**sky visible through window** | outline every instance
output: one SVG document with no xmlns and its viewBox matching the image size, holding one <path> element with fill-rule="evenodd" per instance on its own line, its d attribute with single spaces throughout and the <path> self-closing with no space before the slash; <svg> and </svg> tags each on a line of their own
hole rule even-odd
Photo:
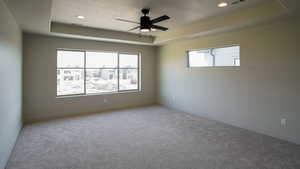
<svg viewBox="0 0 300 169">
<path fill-rule="evenodd" d="M 57 54 L 57 67 L 62 67 L 79 68 L 83 68 L 84 66 L 84 52 L 74 51 L 58 51 Z"/>
<path fill-rule="evenodd" d="M 86 58 L 87 56 L 86 63 L 86 67 L 89 68 L 116 68 L 118 63 L 118 54 L 116 53 L 94 52 L 86 52 Z"/>
<path fill-rule="evenodd" d="M 118 53 L 100 52 L 86 52 L 86 68 L 117 68 L 118 64 Z M 58 51 L 57 54 L 57 67 L 83 68 L 84 66 L 84 52 L 76 51 Z M 138 66 L 138 55 L 126 54 L 120 54 L 120 67 L 123 68 L 137 68 Z"/>
</svg>

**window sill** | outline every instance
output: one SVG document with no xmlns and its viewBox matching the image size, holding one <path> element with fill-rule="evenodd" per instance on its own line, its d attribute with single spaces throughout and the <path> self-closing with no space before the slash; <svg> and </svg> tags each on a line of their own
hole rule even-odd
<svg viewBox="0 0 300 169">
<path fill-rule="evenodd" d="M 123 94 L 134 93 L 140 93 L 143 91 L 139 90 L 126 90 L 128 91 L 112 92 L 103 93 L 89 94 L 82 94 L 66 95 L 56 96 L 57 99 L 66 98 L 82 97 L 94 96 L 98 96 L 113 95 Z"/>
</svg>

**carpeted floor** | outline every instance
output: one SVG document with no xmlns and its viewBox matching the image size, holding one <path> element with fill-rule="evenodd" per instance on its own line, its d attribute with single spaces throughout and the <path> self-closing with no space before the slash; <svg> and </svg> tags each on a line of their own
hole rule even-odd
<svg viewBox="0 0 300 169">
<path fill-rule="evenodd" d="M 152 106 L 141 108 L 131 109 L 63 119 L 29 125 L 24 128 L 20 135 L 13 153 L 6 169 L 300 169 L 300 146 L 252 132 L 195 116 L 158 106 Z"/>
</svg>

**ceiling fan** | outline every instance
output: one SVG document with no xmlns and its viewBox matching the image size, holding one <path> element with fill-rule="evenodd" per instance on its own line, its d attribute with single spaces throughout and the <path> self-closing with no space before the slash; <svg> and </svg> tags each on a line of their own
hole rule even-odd
<svg viewBox="0 0 300 169">
<path fill-rule="evenodd" d="M 140 22 L 137 22 L 124 19 L 117 18 L 116 20 L 126 22 L 132 23 L 139 24 L 139 26 L 137 26 L 127 31 L 132 31 L 138 29 L 140 29 L 141 32 L 148 32 L 157 30 L 166 31 L 168 30 L 168 28 L 161 26 L 157 25 L 153 25 L 159 22 L 161 22 L 170 19 L 170 17 L 166 15 L 161 16 L 157 18 L 151 20 L 149 16 L 146 16 L 149 14 L 150 10 L 151 9 L 145 8 L 140 11 L 145 15 L 140 17 Z"/>
</svg>

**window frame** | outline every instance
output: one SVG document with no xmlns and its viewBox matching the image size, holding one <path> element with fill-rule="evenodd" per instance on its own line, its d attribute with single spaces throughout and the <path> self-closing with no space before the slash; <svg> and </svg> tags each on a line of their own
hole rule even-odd
<svg viewBox="0 0 300 169">
<path fill-rule="evenodd" d="M 135 92 L 141 92 L 141 65 L 141 52 L 123 52 L 115 51 L 95 50 L 89 50 L 73 49 L 57 48 L 56 51 L 56 98 L 70 97 L 85 96 L 103 95 L 112 94 L 130 93 Z M 115 91 L 110 92 L 92 93 L 87 93 L 86 86 L 86 79 L 87 69 L 99 69 L 97 70 L 104 69 L 116 69 L 117 71 L 117 90 Z M 84 84 L 84 91 L 83 93 L 73 94 L 62 95 L 58 95 L 57 90 L 57 70 L 59 70 L 60 69 L 83 69 L 84 73 L 84 78 L 83 76 Z M 117 53 L 117 67 L 115 68 L 87 68 L 86 65 L 86 53 L 88 52 L 92 52 L 111 53 Z M 57 57 L 58 50 L 59 51 L 64 51 L 79 52 L 83 52 L 84 54 L 84 67 L 82 68 L 74 68 L 70 67 L 70 68 L 65 67 L 59 68 L 57 62 L 58 55 Z M 137 89 L 121 90 L 120 89 L 120 77 L 119 79 L 120 73 L 120 69 L 132 69 L 137 70 Z M 120 54 L 137 55 L 137 68 L 120 68 Z"/>
<path fill-rule="evenodd" d="M 187 67 L 188 68 L 212 68 L 216 67 L 223 68 L 227 67 L 236 68 L 241 66 L 241 45 L 239 44 L 234 44 L 230 45 L 227 45 L 216 47 L 201 48 L 195 49 L 189 49 L 186 51 L 186 55 L 187 63 L 186 61 Z M 224 48 L 232 47 L 236 47 L 237 45 L 239 48 L 239 52 L 240 58 L 239 56 L 240 65 L 238 66 L 216 66 L 215 63 L 215 59 L 216 59 L 214 55 L 212 55 L 213 65 L 211 66 L 190 66 L 189 52 L 195 51 L 208 50 L 212 51 L 213 49 Z"/>
</svg>

